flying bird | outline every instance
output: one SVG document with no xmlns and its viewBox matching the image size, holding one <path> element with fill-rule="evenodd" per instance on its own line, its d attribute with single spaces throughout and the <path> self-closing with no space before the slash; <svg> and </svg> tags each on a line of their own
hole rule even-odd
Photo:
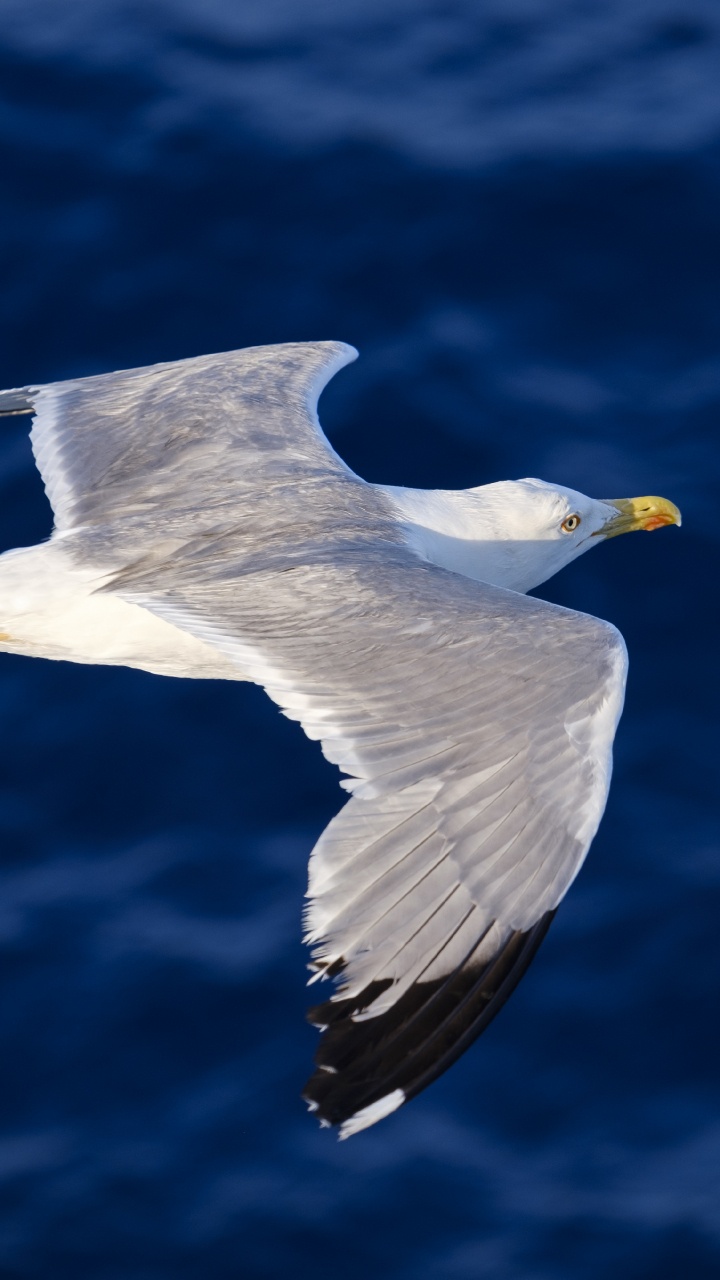
<svg viewBox="0 0 720 1280">
<path fill-rule="evenodd" d="M 303 1095 L 318 1118 L 345 1138 L 389 1115 L 443 1072 L 491 1021 L 527 968 L 590 847 L 604 809 L 610 781 L 612 744 L 624 697 L 627 653 L 620 633 L 608 622 L 525 595 L 593 546 L 622 533 L 680 523 L 679 509 L 662 497 L 600 500 L 536 479 L 503 481 L 461 491 L 425 491 L 369 484 L 348 469 L 322 433 L 315 410 L 322 387 L 358 353 L 343 343 L 319 342 L 259 347 L 0 393 L 0 414 L 35 413 L 30 439 L 56 520 L 50 541 L 0 556 L 0 647 L 8 651 L 80 662 L 122 664 L 168 675 L 248 680 L 258 683 L 347 776 L 341 784 L 352 796 L 323 832 L 310 857 L 306 929 L 312 949 L 312 980 L 335 979 L 331 994 L 308 1015 L 323 1030 L 315 1068 Z"/>
</svg>

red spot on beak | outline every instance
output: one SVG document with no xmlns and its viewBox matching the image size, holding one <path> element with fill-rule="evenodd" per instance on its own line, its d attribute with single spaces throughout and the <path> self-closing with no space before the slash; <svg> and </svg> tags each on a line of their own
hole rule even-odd
<svg viewBox="0 0 720 1280">
<path fill-rule="evenodd" d="M 665 526 L 675 523 L 674 519 L 671 516 L 658 514 L 652 516 L 644 523 L 642 527 L 644 531 L 652 531 Z"/>
</svg>

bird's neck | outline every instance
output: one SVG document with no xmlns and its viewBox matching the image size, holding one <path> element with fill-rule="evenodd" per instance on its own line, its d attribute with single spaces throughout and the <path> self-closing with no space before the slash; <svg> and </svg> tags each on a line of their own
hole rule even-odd
<svg viewBox="0 0 720 1280">
<path fill-rule="evenodd" d="M 548 563 L 548 543 L 534 543 L 513 534 L 495 503 L 491 492 L 496 486 L 489 485 L 480 489 L 452 491 L 440 490 L 420 490 L 390 486 L 381 486 L 404 530 L 408 545 L 425 560 L 467 577 L 523 593 L 545 581 L 563 565 Z"/>
</svg>

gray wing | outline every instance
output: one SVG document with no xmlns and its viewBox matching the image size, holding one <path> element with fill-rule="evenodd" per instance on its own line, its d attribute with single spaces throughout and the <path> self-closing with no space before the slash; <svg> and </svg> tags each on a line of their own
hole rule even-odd
<svg viewBox="0 0 720 1280">
<path fill-rule="evenodd" d="M 351 778 L 352 798 L 319 840 L 311 858 L 307 926 L 316 977 L 338 977 L 336 992 L 311 1014 L 325 1032 L 305 1097 L 324 1123 L 340 1124 L 342 1137 L 373 1123 L 423 1088 L 455 1059 L 495 1014 L 529 963 L 558 904 L 582 863 L 605 805 L 610 773 L 611 747 L 624 691 L 625 651 L 621 636 L 606 623 L 423 565 L 401 549 L 375 546 L 308 564 L 289 553 L 281 570 L 231 575 L 232 547 L 201 567 L 178 564 L 123 584 L 130 598 L 217 646 L 252 675 Z"/>
<path fill-rule="evenodd" d="M 319 495 L 323 485 L 344 480 L 362 484 L 336 455 L 320 430 L 316 410 L 318 396 L 332 375 L 358 354 L 344 343 L 322 342 L 260 347 L 0 393 L 0 414 L 36 413 L 30 439 L 60 531 L 102 527 L 103 552 L 147 545 L 151 529 L 166 538 L 219 531 L 237 522 L 238 503 L 253 492 L 257 503 L 270 490 L 285 503 L 286 521 L 303 520 L 307 495 Z"/>
<path fill-rule="evenodd" d="M 331 373 L 355 354 L 340 344 L 292 344 L 204 358 L 0 395 L 0 412 L 37 408 L 33 445 L 69 556 L 116 569 L 110 589 L 221 649 L 248 676 L 258 681 L 348 775 L 352 798 L 321 838 L 311 858 L 307 921 L 316 975 L 339 978 L 338 988 L 313 1016 L 326 1028 L 306 1098 L 325 1123 L 341 1123 L 344 1136 L 381 1118 L 437 1076 L 489 1021 L 524 970 L 586 853 L 606 801 L 613 738 L 625 683 L 624 645 L 614 629 L 599 621 L 424 565 L 407 549 L 382 493 L 352 475 L 323 439 L 315 413 L 317 394 Z"/>
</svg>

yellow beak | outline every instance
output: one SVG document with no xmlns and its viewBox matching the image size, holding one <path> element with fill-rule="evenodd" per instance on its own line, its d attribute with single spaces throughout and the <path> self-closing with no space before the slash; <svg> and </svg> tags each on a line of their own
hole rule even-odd
<svg viewBox="0 0 720 1280">
<path fill-rule="evenodd" d="M 617 509 L 618 515 L 611 518 L 597 534 L 608 538 L 636 530 L 652 531 L 666 525 L 681 525 L 681 514 L 676 505 L 664 498 L 655 496 L 647 496 L 627 499 L 605 500 L 606 504 Z"/>
</svg>

